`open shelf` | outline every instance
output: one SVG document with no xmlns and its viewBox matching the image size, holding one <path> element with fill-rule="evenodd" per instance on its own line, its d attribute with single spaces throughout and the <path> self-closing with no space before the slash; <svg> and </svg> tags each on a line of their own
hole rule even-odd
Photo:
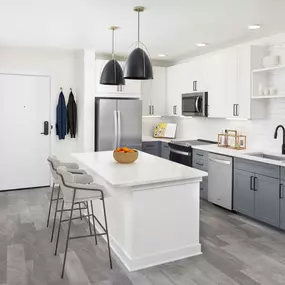
<svg viewBox="0 0 285 285">
<path fill-rule="evenodd" d="M 285 69 L 285 65 L 278 65 L 278 66 L 266 68 L 252 70 L 254 71 L 251 72 L 256 73 L 265 72 L 277 70 L 281 69 Z"/>
<path fill-rule="evenodd" d="M 269 95 L 267 96 L 252 96 L 251 99 L 274 99 L 281 98 L 285 98 L 285 95 Z"/>
</svg>

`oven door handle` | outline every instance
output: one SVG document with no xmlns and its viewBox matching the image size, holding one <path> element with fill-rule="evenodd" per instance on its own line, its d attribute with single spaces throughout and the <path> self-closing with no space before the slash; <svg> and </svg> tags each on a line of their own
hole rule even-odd
<svg viewBox="0 0 285 285">
<path fill-rule="evenodd" d="M 191 156 L 191 152 L 186 152 L 178 150 L 172 149 L 170 149 L 170 153 L 171 152 L 182 155 L 187 156 Z"/>
</svg>

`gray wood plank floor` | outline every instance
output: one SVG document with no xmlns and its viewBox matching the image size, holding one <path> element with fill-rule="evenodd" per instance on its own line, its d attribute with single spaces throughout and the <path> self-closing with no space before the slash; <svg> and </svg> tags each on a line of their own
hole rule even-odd
<svg viewBox="0 0 285 285">
<path fill-rule="evenodd" d="M 203 255 L 178 261 L 131 273 L 127 272 L 118 260 L 114 260 L 114 269 L 110 270 L 108 264 L 108 256 L 105 242 L 99 238 L 99 245 L 95 246 L 93 238 L 75 240 L 71 241 L 66 266 L 66 275 L 64 279 L 60 278 L 65 235 L 62 233 L 58 257 L 53 255 L 54 245 L 49 242 L 51 227 L 46 228 L 46 218 L 50 192 L 50 188 L 33 189 L 4 192 L 0 193 L 0 285 L 44 285 L 48 284 L 69 285 L 198 285 L 250 285 L 263 284 L 268 285 L 285 284 L 285 233 L 214 206 L 201 200 L 201 239 Z M 86 221 L 77 220 L 73 222 L 73 234 L 88 232 Z M 62 232 L 67 232 L 65 224 Z"/>
</svg>

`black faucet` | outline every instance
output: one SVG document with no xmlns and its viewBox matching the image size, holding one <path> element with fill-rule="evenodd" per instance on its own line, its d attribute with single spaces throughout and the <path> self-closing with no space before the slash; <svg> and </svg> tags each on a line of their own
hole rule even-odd
<svg viewBox="0 0 285 285">
<path fill-rule="evenodd" d="M 282 150 L 282 154 L 285 154 L 285 130 L 284 126 L 280 125 L 278 125 L 275 130 L 274 137 L 274 139 L 277 139 L 278 131 L 278 130 L 280 127 L 283 131 L 283 139 Z"/>
</svg>

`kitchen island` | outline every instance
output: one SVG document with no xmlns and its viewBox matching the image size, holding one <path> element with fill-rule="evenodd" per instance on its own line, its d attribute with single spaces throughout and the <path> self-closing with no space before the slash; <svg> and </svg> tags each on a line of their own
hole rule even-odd
<svg viewBox="0 0 285 285">
<path fill-rule="evenodd" d="M 104 185 L 111 196 L 106 199 L 107 211 L 107 216 L 111 246 L 113 250 L 129 271 L 132 271 L 201 254 L 201 246 L 199 240 L 199 213 L 200 209 L 199 195 L 199 183 L 208 173 L 169 161 L 140 151 L 138 160 L 132 164 L 120 164 L 113 160 L 113 151 L 104 151 L 88 153 L 77 153 L 73 155 L 82 168 L 86 169 L 94 178 L 96 183 Z M 103 221 L 100 201 L 93 202 L 95 214 Z"/>
</svg>

